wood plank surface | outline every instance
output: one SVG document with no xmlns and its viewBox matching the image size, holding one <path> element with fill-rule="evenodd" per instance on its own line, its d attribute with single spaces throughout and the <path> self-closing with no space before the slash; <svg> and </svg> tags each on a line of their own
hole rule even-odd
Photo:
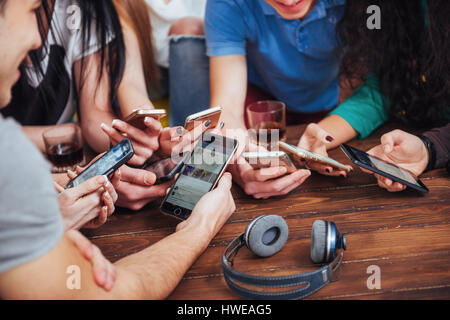
<svg viewBox="0 0 450 320">
<path fill-rule="evenodd" d="M 336 223 L 341 233 L 345 233 L 347 238 L 347 250 L 344 254 L 341 277 L 339 281 L 329 284 L 307 299 L 450 299 L 450 180 L 445 170 L 436 170 L 425 174 L 420 178 L 430 190 L 429 194 L 423 195 L 412 190 L 396 193 L 390 193 L 378 187 L 374 178 L 356 168 L 347 178 L 324 177 L 315 173 L 301 186 L 286 196 L 263 200 L 256 200 L 245 194 L 240 187 L 234 186 L 232 192 L 235 199 L 237 210 L 199 258 L 188 271 L 169 299 L 239 299 L 228 288 L 223 278 L 220 262 L 220 258 L 229 242 L 242 233 L 251 220 L 263 214 L 277 214 L 284 217 L 289 227 L 289 238 L 284 248 L 275 256 L 265 259 L 258 258 L 247 249 L 243 248 L 236 259 L 236 270 L 262 275 L 284 275 L 313 270 L 318 267 L 310 261 L 310 244 L 311 226 L 315 220 L 330 220 Z M 160 213 L 158 209 L 159 203 L 153 203 L 138 212 L 120 209 L 100 229 L 83 231 L 102 251 L 109 260 L 115 261 L 146 248 L 174 232 L 178 221 Z M 377 144 L 382 134 L 396 128 L 396 124 L 389 124 L 379 129 L 368 139 L 353 141 L 349 144 L 366 151 Z M 367 267 L 377 265 L 381 272 L 381 288 L 370 290 L 367 285 L 368 274 Z M 296 143 L 305 126 L 297 126 L 288 128 L 288 142 Z M 351 163 L 339 149 L 330 151 L 330 155 L 337 160 L 349 164 Z"/>
</svg>

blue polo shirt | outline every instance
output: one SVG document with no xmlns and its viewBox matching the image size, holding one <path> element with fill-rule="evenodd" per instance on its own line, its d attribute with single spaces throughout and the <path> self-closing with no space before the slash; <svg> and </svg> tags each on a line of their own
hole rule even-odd
<svg viewBox="0 0 450 320">
<path fill-rule="evenodd" d="M 277 13 L 274 8 L 262 0 L 208 0 L 206 9 L 205 26 L 208 56 L 213 57 L 231 55 L 246 55 L 248 68 L 248 80 L 271 94 L 279 100 L 285 102 L 289 110 L 307 113 L 329 110 L 337 105 L 339 93 L 338 77 L 341 53 L 339 49 L 336 37 L 336 25 L 343 16 L 345 8 L 345 0 L 318 0 L 310 12 L 304 19 L 286 20 Z"/>
</svg>

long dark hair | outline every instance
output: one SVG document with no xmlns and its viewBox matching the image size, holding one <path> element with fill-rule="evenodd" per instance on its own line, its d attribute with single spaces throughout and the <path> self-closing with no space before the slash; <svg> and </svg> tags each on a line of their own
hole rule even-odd
<svg viewBox="0 0 450 320">
<path fill-rule="evenodd" d="M 450 100 L 450 2 L 446 0 L 438 0 L 428 1 L 428 13 L 425 9 L 421 0 L 347 0 L 345 15 L 338 28 L 338 36 L 344 50 L 341 71 L 342 79 L 365 80 L 370 73 L 375 74 L 379 80 L 380 89 L 386 100 L 386 109 L 391 118 L 395 119 L 407 124 L 422 127 L 429 127 L 442 125 L 448 123 Z M 366 11 L 370 5 L 378 5 L 381 10 L 381 29 L 370 30 L 367 26 L 367 20 L 369 16 Z"/>
<path fill-rule="evenodd" d="M 98 85 L 102 79 L 105 67 L 106 69 L 110 86 L 109 91 L 111 102 L 114 98 L 122 78 L 125 64 L 125 48 L 122 31 L 118 15 L 111 0 L 76 0 L 80 10 L 80 16 L 81 20 L 80 25 L 82 44 L 82 52 L 86 52 L 92 36 L 95 35 L 99 46 L 100 59 Z M 58 36 L 59 30 L 48 29 L 44 27 L 52 22 L 52 13 L 50 2 L 56 0 L 43 0 L 41 14 L 37 14 L 39 29 L 44 43 L 47 38 L 47 32 L 51 32 L 54 36 Z M 43 74 L 40 63 L 43 54 L 46 54 L 44 47 L 29 53 L 34 68 Z M 79 86 L 81 91 L 83 87 L 83 75 L 85 64 L 84 58 L 81 59 L 81 75 Z M 54 88 L 42 88 L 46 93 L 47 99 L 51 99 L 51 93 Z M 115 38 L 110 42 L 111 35 Z"/>
</svg>

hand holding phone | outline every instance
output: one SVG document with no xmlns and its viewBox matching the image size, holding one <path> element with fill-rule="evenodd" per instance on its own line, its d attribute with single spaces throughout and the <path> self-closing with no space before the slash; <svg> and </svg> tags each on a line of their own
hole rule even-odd
<svg viewBox="0 0 450 320">
<path fill-rule="evenodd" d="M 338 147 L 337 141 L 331 136 L 331 134 L 315 123 L 310 123 L 306 128 L 299 141 L 296 146 L 322 156 L 328 156 L 328 150 Z M 329 164 L 297 157 L 295 160 L 302 162 L 304 166 L 323 175 L 330 176 L 336 176 L 347 177 L 349 170 L 353 168 L 349 166 L 345 169 L 341 169 Z"/>
<path fill-rule="evenodd" d="M 236 209 L 236 206 L 231 192 L 232 182 L 232 175 L 226 171 L 219 181 L 216 188 L 202 196 L 198 203 L 195 206 L 188 220 L 178 224 L 177 231 L 178 231 L 184 228 L 189 224 L 196 225 L 205 224 L 205 217 L 208 217 L 206 222 L 210 227 L 211 225 L 212 235 L 217 234 Z"/>
<path fill-rule="evenodd" d="M 97 160 L 87 168 L 80 174 L 75 178 L 70 181 L 65 187 L 67 189 L 77 186 L 91 178 L 97 176 L 108 176 L 114 172 L 124 164 L 131 159 L 134 154 L 134 151 L 131 143 L 129 139 L 124 139 L 109 151 L 103 156 Z"/>
<path fill-rule="evenodd" d="M 208 126 L 206 122 L 201 122 L 196 125 L 195 130 L 188 131 L 182 127 L 164 128 L 161 132 L 159 138 L 159 148 L 157 153 L 160 158 L 165 158 L 180 154 L 185 153 L 192 150 L 197 140 L 211 127 L 211 122 Z"/>
<path fill-rule="evenodd" d="M 215 128 L 218 124 L 221 114 L 222 110 L 223 109 L 219 106 L 213 108 L 207 109 L 198 113 L 193 114 L 187 117 L 186 119 L 184 128 L 189 131 L 192 131 L 195 127 L 195 122 L 204 122 L 211 121 L 209 128 Z"/>
<path fill-rule="evenodd" d="M 171 216 L 184 220 L 188 218 L 197 203 L 203 196 L 214 188 L 226 169 L 238 146 L 237 140 L 227 138 L 207 132 L 195 147 L 189 158 L 183 166 L 180 174 L 162 203 L 160 208 L 162 212 Z"/>
<path fill-rule="evenodd" d="M 306 150 L 286 143 L 280 140 L 279 145 L 281 149 L 293 155 L 297 158 L 303 159 L 315 162 L 322 164 L 331 166 L 340 170 L 343 170 L 349 173 L 352 169 L 351 167 L 343 164 L 331 158 L 315 153 Z"/>
<path fill-rule="evenodd" d="M 255 169 L 259 169 L 273 167 L 284 167 L 287 169 L 286 173 L 289 174 L 295 172 L 297 168 L 286 153 L 282 151 L 270 151 L 272 152 L 266 151 L 268 152 L 244 152 L 242 155 L 247 162 Z"/>
<path fill-rule="evenodd" d="M 124 121 L 137 128 L 143 130 L 145 130 L 147 127 L 144 122 L 144 121 L 146 117 L 150 117 L 155 119 L 159 121 L 160 120 L 166 116 L 166 111 L 163 109 L 135 109 L 131 114 L 126 117 Z"/>
<path fill-rule="evenodd" d="M 190 155 L 190 153 L 186 153 L 181 159 L 177 159 L 169 158 L 163 159 L 150 164 L 144 170 L 150 171 L 154 173 L 156 177 L 155 186 L 165 182 L 170 181 L 174 179 L 176 174 L 179 173 L 182 167 Z"/>
<path fill-rule="evenodd" d="M 389 163 L 379 158 L 370 155 L 365 152 L 345 144 L 341 144 L 341 148 L 342 150 L 352 162 L 364 169 L 402 184 L 424 193 L 430 192 L 427 188 L 414 174 L 391 163 Z"/>
<path fill-rule="evenodd" d="M 165 116 L 165 110 L 150 110 L 140 109 L 134 111 L 125 121 L 117 119 L 113 119 L 111 126 L 104 123 L 100 126 L 103 131 L 109 138 L 111 144 L 114 145 L 118 144 L 124 137 L 128 138 L 132 142 L 135 153 L 133 157 L 129 160 L 129 165 L 138 168 L 142 166 L 159 148 L 159 139 L 162 128 L 159 118 Z"/>
</svg>

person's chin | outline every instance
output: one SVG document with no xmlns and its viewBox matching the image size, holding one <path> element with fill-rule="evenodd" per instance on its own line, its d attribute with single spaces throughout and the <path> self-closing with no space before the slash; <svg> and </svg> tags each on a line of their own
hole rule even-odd
<svg viewBox="0 0 450 320">
<path fill-rule="evenodd" d="M 312 4 L 307 2 L 306 0 L 302 0 L 302 1 L 298 3 L 297 8 L 293 8 L 289 9 L 289 8 L 278 3 L 275 7 L 276 11 L 285 19 L 287 20 L 302 19 L 307 15 Z"/>
</svg>

